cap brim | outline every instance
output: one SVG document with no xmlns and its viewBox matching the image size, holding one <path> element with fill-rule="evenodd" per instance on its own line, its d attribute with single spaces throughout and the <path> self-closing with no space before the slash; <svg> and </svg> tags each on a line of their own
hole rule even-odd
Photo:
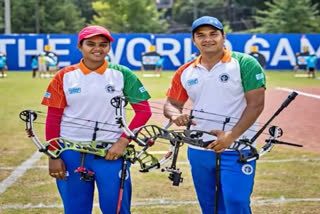
<svg viewBox="0 0 320 214">
<path fill-rule="evenodd" d="M 115 40 L 109 35 L 108 35 L 101 33 L 94 33 L 90 34 L 82 38 L 83 39 L 81 40 L 86 39 L 99 35 L 105 36 L 109 41 L 113 42 Z"/>
<path fill-rule="evenodd" d="M 219 30 L 223 30 L 223 28 L 218 27 L 212 24 L 206 23 L 202 24 L 201 24 L 195 27 L 192 31 L 192 33 L 198 28 L 202 26 L 210 26 L 215 28 Z"/>
</svg>

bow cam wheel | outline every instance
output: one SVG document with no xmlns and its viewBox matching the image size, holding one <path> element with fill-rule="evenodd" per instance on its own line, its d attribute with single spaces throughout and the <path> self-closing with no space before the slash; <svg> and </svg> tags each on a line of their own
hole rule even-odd
<svg viewBox="0 0 320 214">
<path fill-rule="evenodd" d="M 25 110 L 21 112 L 20 112 L 19 116 L 22 121 L 29 122 L 31 119 L 32 118 L 34 122 L 37 118 L 37 114 L 34 112 L 30 110 Z M 30 116 L 32 115 L 33 117 Z"/>
<path fill-rule="evenodd" d="M 124 98 L 120 96 L 117 96 L 111 99 L 111 105 L 116 108 L 119 108 L 121 105 L 121 103 L 124 108 L 128 103 L 128 101 Z"/>
</svg>

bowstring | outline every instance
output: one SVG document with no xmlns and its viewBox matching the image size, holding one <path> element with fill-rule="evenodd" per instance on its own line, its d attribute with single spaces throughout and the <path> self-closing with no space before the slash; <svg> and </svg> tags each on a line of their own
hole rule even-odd
<svg viewBox="0 0 320 214">
<path fill-rule="evenodd" d="M 89 125 L 81 124 L 75 122 L 69 121 L 65 121 L 63 125 L 62 126 L 66 127 L 75 128 L 84 129 L 88 129 L 90 130 L 96 128 L 94 127 Z M 122 134 L 124 132 L 122 131 L 117 131 L 105 129 L 99 128 L 99 131 L 111 132 L 112 133 Z M 168 145 L 171 143 L 167 142 L 157 139 L 157 143 Z M 39 111 L 34 111 L 37 112 L 40 117 L 44 117 L 45 116 L 45 112 Z M 34 124 L 39 124 L 44 125 L 47 123 L 43 122 L 33 121 Z M 59 126 L 62 124 L 54 123 L 50 123 L 51 126 Z M 110 125 L 118 126 L 120 125 L 112 124 Z M 74 118 L 76 119 L 87 120 L 79 118 L 78 118 Z M 104 124 L 108 124 L 109 123 L 105 123 L 101 122 Z M 67 123 L 72 125 L 66 125 Z M 146 131 L 145 129 L 144 131 Z M 145 136 L 147 136 L 146 134 Z"/>
<path fill-rule="evenodd" d="M 88 125 L 84 124 L 77 123 L 72 121 L 66 121 L 62 120 L 63 122 L 62 126 L 66 127 L 75 128 L 90 130 L 92 130 L 96 127 Z M 99 131 L 102 131 L 114 133 L 124 133 L 121 131 L 117 131 L 109 129 L 99 128 Z M 45 113 L 43 112 L 37 111 L 37 113 L 41 113 L 38 115 L 41 117 L 45 117 Z M 44 125 L 47 123 L 43 122 L 33 121 L 34 124 L 39 124 Z M 50 123 L 50 126 L 61 126 L 61 124 L 55 123 Z M 114 126 L 118 126 L 119 128 L 119 125 L 113 124 L 103 123 L 102 121 L 102 124 L 112 125 Z M 79 118 L 73 118 L 76 119 L 81 119 Z M 83 120 L 87 121 L 88 120 L 82 119 Z M 95 121 L 91 121 L 89 122 L 93 122 Z M 70 124 L 72 125 L 69 125 Z"/>
<path fill-rule="evenodd" d="M 94 127 L 86 125 L 80 126 L 81 125 L 81 124 L 74 123 L 70 122 L 70 124 L 79 125 L 79 126 L 65 125 L 63 125 L 64 127 L 75 128 L 90 130 L 91 130 L 92 127 L 94 130 Z M 119 134 L 123 133 L 122 131 L 120 132 L 118 131 L 105 129 L 99 128 L 99 131 L 102 131 L 114 133 L 121 133 Z M 47 124 L 45 122 L 41 122 L 33 121 L 34 124 L 39 124 L 43 125 Z M 50 126 L 60 126 L 60 124 L 58 124 L 50 123 Z"/>
<path fill-rule="evenodd" d="M 80 118 L 68 116 L 64 115 L 63 117 L 65 117 L 71 119 L 82 121 L 93 123 L 94 123 L 98 122 L 99 124 L 106 125 L 115 126 L 119 126 L 118 124 L 114 124 L 106 122 L 99 121 L 89 120 L 91 119 Z M 34 111 L 35 113 L 39 113 L 39 115 L 44 116 L 46 115 L 46 113 L 42 111 Z M 53 113 L 51 114 L 53 117 L 60 118 L 60 115 Z M 72 121 L 70 121 L 63 120 L 61 121 L 66 123 L 70 122 Z M 77 125 L 82 125 L 80 124 L 79 124 Z"/>
<path fill-rule="evenodd" d="M 238 120 L 240 119 L 239 117 L 235 117 L 227 115 L 220 114 L 212 112 L 205 111 L 201 110 L 193 109 L 185 107 L 183 107 L 182 110 L 190 111 L 193 110 L 193 111 L 202 113 L 217 116 L 224 117 L 231 117 L 229 118 Z M 146 101 L 143 99 L 136 98 L 131 96 L 123 95 L 126 98 L 132 98 L 141 101 Z M 163 106 L 165 104 L 160 102 L 159 102 L 152 100 L 148 102 L 151 103 L 158 104 Z M 151 106 L 150 104 L 150 107 L 155 109 L 162 110 L 163 112 L 163 108 L 159 107 Z M 168 111 L 171 113 L 174 113 L 174 117 L 175 116 L 181 115 L 177 113 L 172 111 Z M 256 123 L 262 126 L 263 124 L 264 126 L 265 122 L 259 122 L 257 121 Z M 147 106 L 147 104 L 137 103 L 138 104 L 143 106 Z M 151 112 L 149 111 L 144 111 L 147 112 Z M 153 113 L 152 111 L 151 113 Z M 161 114 L 163 114 L 162 112 Z"/>
<path fill-rule="evenodd" d="M 161 112 L 154 111 L 150 110 L 134 110 L 128 107 L 124 107 L 125 110 L 139 112 L 151 113 L 154 114 L 163 115 L 163 107 L 154 106 L 149 104 L 150 108 L 153 109 L 157 110 L 161 110 Z M 76 120 L 94 123 L 98 123 L 104 125 L 115 126 L 119 127 L 119 124 L 114 124 L 106 122 L 90 120 L 90 119 L 81 118 L 66 116 L 64 114 L 64 117 Z M 236 120 L 239 120 L 240 118 L 228 116 L 226 115 L 209 112 L 195 109 L 191 109 L 183 106 L 182 110 L 191 111 L 191 110 L 205 114 L 223 117 L 229 117 Z M 80 125 L 78 126 L 70 126 L 64 125 L 65 127 L 69 127 L 87 129 L 94 129 L 94 127 L 89 125 L 82 124 L 70 121 L 63 120 L 60 122 L 76 125 Z M 194 116 L 195 119 L 207 121 L 216 123 L 221 124 L 223 124 L 223 120 L 216 120 L 198 117 L 199 116 Z M 145 101 L 145 99 L 143 99 L 126 95 L 122 95 L 127 99 L 131 99 L 130 98 L 140 101 Z M 100 132 L 101 131 L 120 133 L 113 130 L 111 130 L 99 128 Z M 157 104 L 162 106 L 165 104 L 160 102 L 154 101 L 151 101 L 153 100 L 147 102 Z M 261 127 L 266 123 L 256 121 L 256 124 L 260 127 Z M 225 125 L 232 127 L 238 122 L 231 122 Z M 169 110 L 169 112 L 173 114 L 175 116 L 179 116 L 180 114 Z M 139 103 L 135 103 L 135 104 L 143 106 L 148 106 L 148 104 Z M 45 112 L 39 111 L 35 111 L 33 112 L 39 113 L 45 116 Z M 254 132 L 258 131 L 249 128 L 248 130 Z M 53 113 L 52 116 L 54 117 L 58 117 L 58 115 Z M 266 132 L 262 132 L 262 134 L 266 135 L 270 135 Z M 267 126 L 270 127 L 274 125 L 270 124 Z M 40 122 L 36 122 L 34 123 L 38 123 Z"/>
<path fill-rule="evenodd" d="M 191 109 L 184 107 L 181 109 L 183 110 L 199 112 L 205 114 L 223 117 L 228 117 L 234 119 L 239 120 L 240 118 L 228 116 L 211 112 L 203 111 L 204 110 Z M 63 115 L 67 118 L 71 118 L 75 120 L 85 121 L 90 123 L 91 122 L 114 126 L 119 126 L 119 124 L 112 124 L 107 122 L 95 121 L 82 118 L 79 118 L 67 116 Z M 75 125 L 81 125 L 81 127 L 75 127 L 78 128 L 86 128 L 94 129 L 95 127 L 83 124 L 78 124 L 74 122 L 70 121 L 64 121 L 62 122 L 67 123 Z M 193 117 L 200 120 L 203 120 L 217 123 L 224 124 L 224 122 L 219 120 L 214 120 L 205 118 L 197 117 Z M 129 110 L 133 110 L 136 112 L 145 112 L 159 114 L 163 114 L 163 112 L 152 112 L 152 110 L 148 111 L 144 110 L 136 110 L 129 108 L 123 107 L 124 109 Z M 150 108 L 163 111 L 163 107 L 157 107 L 149 104 L 135 103 L 142 106 L 150 106 Z M 136 100 L 145 101 L 145 99 L 136 98 L 136 97 L 127 96 L 123 95 L 126 98 L 133 98 Z M 123 133 L 121 132 L 117 132 L 112 130 L 102 129 L 101 127 L 100 131 L 106 131 L 110 132 Z M 149 101 L 149 103 L 150 103 L 158 104 L 162 106 L 165 104 L 154 101 Z M 160 140 L 157 140 L 158 143 L 165 144 L 169 144 L 168 142 L 164 142 Z M 238 122 L 231 122 L 225 125 L 232 126 L 232 124 L 236 124 Z M 266 123 L 256 122 L 257 125 L 262 125 Z M 170 111 L 173 115 L 181 115 L 177 113 Z M 256 132 L 256 130 L 254 130 L 248 129 L 248 130 Z M 149 136 L 150 134 L 147 129 L 146 131 Z M 261 134 L 267 134 L 263 132 L 262 132 Z M 40 110 L 36 112 L 40 113 Z M 58 117 L 58 115 L 52 115 Z M 272 126 L 270 123 L 268 126 Z M 54 124 L 57 125 L 59 124 Z M 68 126 L 71 127 L 73 126 Z"/>
<path fill-rule="evenodd" d="M 186 110 L 191 111 L 191 110 L 202 113 L 216 116 L 225 117 L 223 118 L 229 117 L 232 119 L 239 120 L 240 118 L 228 116 L 226 115 L 218 114 L 210 112 L 208 112 L 200 110 L 192 109 L 184 107 L 183 106 L 182 110 Z M 224 124 L 224 121 L 222 120 L 216 120 L 198 117 L 199 116 L 194 116 L 193 118 L 200 120 L 202 120 L 216 123 L 220 124 Z M 163 115 L 163 112 L 157 112 L 150 110 L 151 111 L 145 110 L 134 110 L 137 112 L 143 112 L 155 114 L 159 114 Z M 163 111 L 163 108 L 161 107 L 157 107 L 149 104 L 150 108 Z M 237 122 L 235 121 L 231 121 L 225 126 L 233 127 Z M 256 121 L 255 124 L 257 124 L 258 127 L 262 127 L 265 123 Z M 180 114 L 173 111 L 167 110 L 174 116 L 179 116 Z M 161 104 L 162 106 L 165 104 L 155 101 L 149 101 L 149 103 Z M 143 99 L 139 99 L 134 97 L 126 96 L 123 97 L 128 98 L 133 98 L 139 100 L 144 101 Z M 249 128 L 249 129 L 246 130 L 253 132 L 257 132 L 257 130 Z M 136 103 L 137 104 L 143 106 L 148 106 L 148 104 Z M 125 109 L 130 111 L 134 111 L 133 109 L 126 107 L 125 108 Z M 269 135 L 269 133 L 267 132 L 263 132 L 260 134 Z M 270 124 L 267 126 L 270 127 L 274 125 Z"/>
</svg>

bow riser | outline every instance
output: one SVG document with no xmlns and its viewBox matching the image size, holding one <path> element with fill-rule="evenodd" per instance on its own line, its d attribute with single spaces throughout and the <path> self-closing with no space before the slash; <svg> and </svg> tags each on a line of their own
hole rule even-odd
<svg viewBox="0 0 320 214">
<path fill-rule="evenodd" d="M 19 116 L 21 120 L 25 121 L 26 127 L 26 131 L 27 135 L 35 145 L 39 151 L 44 153 L 48 156 L 52 158 L 59 158 L 61 154 L 65 151 L 75 151 L 90 154 L 96 155 L 101 157 L 105 157 L 107 153 L 107 149 L 110 148 L 113 143 L 109 142 L 98 141 L 84 142 L 73 142 L 69 140 L 60 137 L 58 138 L 54 138 L 50 140 L 45 142 L 41 142 L 35 133 L 33 123 L 37 118 L 36 112 L 30 110 L 26 110 L 21 112 Z M 128 145 L 124 153 L 123 157 L 133 163 L 137 161 L 139 162 L 142 171 L 147 171 L 151 168 L 158 167 L 159 169 L 159 163 L 157 159 L 153 156 L 149 154 L 144 151 L 136 152 L 136 151 L 133 145 Z"/>
<path fill-rule="evenodd" d="M 51 152 L 58 156 L 63 152 L 69 150 L 71 150 L 84 153 L 96 155 L 101 157 L 105 157 L 107 153 L 107 147 L 112 145 L 112 143 L 108 142 L 97 141 L 87 142 L 73 142 L 63 138 L 56 138 L 52 139 L 46 143 L 49 148 Z M 58 143 L 52 143 L 54 142 L 60 142 Z"/>
</svg>

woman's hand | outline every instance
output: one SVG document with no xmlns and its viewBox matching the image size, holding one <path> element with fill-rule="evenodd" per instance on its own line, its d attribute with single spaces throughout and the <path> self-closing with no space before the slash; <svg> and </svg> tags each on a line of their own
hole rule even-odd
<svg viewBox="0 0 320 214">
<path fill-rule="evenodd" d="M 129 142 L 128 138 L 120 137 L 117 142 L 112 145 L 111 148 L 108 149 L 107 154 L 105 157 L 106 160 L 116 160 L 122 156 Z"/>
<path fill-rule="evenodd" d="M 61 158 L 55 159 L 49 158 L 49 175 L 57 179 L 61 179 L 66 180 L 66 170 L 65 165 L 62 159 L 59 159 Z"/>
</svg>

